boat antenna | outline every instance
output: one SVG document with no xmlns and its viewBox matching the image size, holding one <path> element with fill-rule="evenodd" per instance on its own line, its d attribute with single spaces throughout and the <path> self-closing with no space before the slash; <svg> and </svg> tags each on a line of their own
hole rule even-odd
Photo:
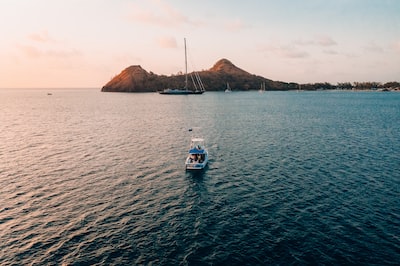
<svg viewBox="0 0 400 266">
<path fill-rule="evenodd" d="M 187 68 L 187 58 L 186 43 L 186 38 L 184 38 L 184 42 L 185 54 L 185 88 L 187 91 L 188 87 L 188 83 Z"/>
</svg>

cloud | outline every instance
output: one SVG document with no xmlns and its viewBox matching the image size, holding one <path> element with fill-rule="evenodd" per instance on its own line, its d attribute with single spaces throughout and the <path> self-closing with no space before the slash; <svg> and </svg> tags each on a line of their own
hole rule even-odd
<svg viewBox="0 0 400 266">
<path fill-rule="evenodd" d="M 50 49 L 44 51 L 44 55 L 50 57 L 67 58 L 81 56 L 82 54 L 79 50 L 75 49 Z"/>
<path fill-rule="evenodd" d="M 160 37 L 157 39 L 157 43 L 160 47 L 165 48 L 177 48 L 177 43 L 175 38 L 173 37 L 163 36 L 165 37 Z"/>
<path fill-rule="evenodd" d="M 197 21 L 196 21 L 180 12 L 180 11 L 174 8 L 170 5 L 163 1 L 159 0 L 157 1 L 149 1 L 150 5 L 147 9 L 142 6 L 136 5 L 134 8 L 135 10 L 131 16 L 130 16 L 134 21 L 142 23 L 150 24 L 163 27 L 168 27 L 193 26 L 197 26 L 203 24 Z"/>
<path fill-rule="evenodd" d="M 325 47 L 337 45 L 337 44 L 338 43 L 331 38 L 332 37 L 320 35 L 308 40 L 301 39 L 292 41 L 291 44 L 298 46 L 321 46 Z"/>
<path fill-rule="evenodd" d="M 325 36 L 318 36 L 315 38 L 316 44 L 317 44 L 321 46 L 332 46 L 337 45 L 336 41 L 334 41 L 331 37 Z"/>
<path fill-rule="evenodd" d="M 350 52 L 347 52 L 343 53 L 344 57 L 348 58 L 346 59 L 352 59 L 359 58 L 362 56 L 356 52 L 348 51 Z"/>
<path fill-rule="evenodd" d="M 45 58 L 43 57 L 52 58 L 68 58 L 72 57 L 81 56 L 81 52 L 75 49 L 41 49 L 31 45 L 17 45 L 17 47 L 23 54 L 29 58 Z"/>
<path fill-rule="evenodd" d="M 45 43 L 57 42 L 54 38 L 53 39 L 45 29 L 44 31 L 40 32 L 38 32 L 32 33 L 28 35 L 28 39 L 36 42 Z"/>
<path fill-rule="evenodd" d="M 270 44 L 265 45 L 261 46 L 259 50 L 264 51 L 262 52 L 272 53 L 281 57 L 288 58 L 304 58 L 309 57 L 309 53 L 303 50 L 298 49 L 296 46 L 292 45 L 271 44 Z"/>
<path fill-rule="evenodd" d="M 306 46 L 311 45 L 315 45 L 315 42 L 311 40 L 307 40 L 299 39 L 300 40 L 295 40 L 291 42 L 293 45 Z"/>
<path fill-rule="evenodd" d="M 281 57 L 290 58 L 306 58 L 312 56 L 315 52 L 319 52 L 321 49 L 326 48 L 322 52 L 329 55 L 336 55 L 340 53 L 334 49 L 329 49 L 329 48 L 338 44 L 333 38 L 324 35 L 320 35 L 312 38 L 307 39 L 298 39 L 289 41 L 285 43 L 276 42 L 275 44 L 267 44 L 259 49 L 265 52 L 272 53 Z"/>
<path fill-rule="evenodd" d="M 375 43 L 375 42 L 371 42 L 369 43 L 365 46 L 363 48 L 368 52 L 379 53 L 383 53 L 384 51 L 384 49 L 380 46 Z"/>
<path fill-rule="evenodd" d="M 336 55 L 339 53 L 335 50 L 329 49 L 328 50 L 324 50 L 323 53 L 330 55 Z"/>
<path fill-rule="evenodd" d="M 26 56 L 30 58 L 37 58 L 41 57 L 42 53 L 40 50 L 33 46 L 27 45 L 17 45 L 17 48 Z"/>
<path fill-rule="evenodd" d="M 81 56 L 83 54 L 79 50 L 72 48 L 65 47 L 63 43 L 58 41 L 54 38 L 45 30 L 44 31 L 32 33 L 27 36 L 28 41 L 25 41 L 24 44 L 16 44 L 16 48 L 27 58 L 63 58 L 63 59 Z"/>
<path fill-rule="evenodd" d="M 309 57 L 309 55 L 306 51 L 302 51 L 294 49 L 282 49 L 281 52 L 284 57 L 291 58 L 304 58 Z"/>
</svg>

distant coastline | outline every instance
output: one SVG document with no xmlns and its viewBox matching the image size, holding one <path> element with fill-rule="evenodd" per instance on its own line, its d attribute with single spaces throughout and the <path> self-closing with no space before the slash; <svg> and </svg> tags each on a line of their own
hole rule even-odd
<svg viewBox="0 0 400 266">
<path fill-rule="evenodd" d="M 293 82 L 274 81 L 270 79 L 250 73 L 237 67 L 227 59 L 221 59 L 215 63 L 213 67 L 207 70 L 197 72 L 201 78 L 206 91 L 224 91 L 228 82 L 232 91 L 252 91 L 260 89 L 261 84 L 265 84 L 265 91 L 297 91 L 340 90 L 375 91 L 400 91 L 400 82 L 392 81 L 384 83 L 376 82 L 345 82 L 334 85 L 327 82 L 321 83 L 315 83 L 301 84 Z M 184 78 L 182 73 L 170 76 L 153 74 L 155 73 L 144 70 L 140 65 L 133 65 L 128 67 L 102 87 L 101 92 L 154 92 L 161 91 L 167 88 L 176 88 L 183 86 Z M 195 90 L 192 84 L 189 84 L 189 89 Z M 195 73 L 193 72 L 188 75 Z"/>
</svg>

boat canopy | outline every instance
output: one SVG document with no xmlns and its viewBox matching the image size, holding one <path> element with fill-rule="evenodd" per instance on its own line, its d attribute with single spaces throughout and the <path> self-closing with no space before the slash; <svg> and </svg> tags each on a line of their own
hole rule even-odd
<svg viewBox="0 0 400 266">
<path fill-rule="evenodd" d="M 190 141 L 195 142 L 204 142 L 204 139 L 202 138 L 192 138 L 192 140 Z"/>
<path fill-rule="evenodd" d="M 189 150 L 189 154 L 204 154 L 206 153 L 204 149 L 200 149 L 194 148 Z"/>
</svg>

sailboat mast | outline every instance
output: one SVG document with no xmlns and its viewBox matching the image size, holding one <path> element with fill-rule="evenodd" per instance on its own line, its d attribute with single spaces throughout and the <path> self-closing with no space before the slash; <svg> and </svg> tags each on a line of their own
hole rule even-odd
<svg viewBox="0 0 400 266">
<path fill-rule="evenodd" d="M 187 58 L 186 43 L 186 38 L 184 38 L 184 42 L 185 54 L 185 88 L 187 91 L 188 87 L 188 82 L 187 67 Z"/>
</svg>

